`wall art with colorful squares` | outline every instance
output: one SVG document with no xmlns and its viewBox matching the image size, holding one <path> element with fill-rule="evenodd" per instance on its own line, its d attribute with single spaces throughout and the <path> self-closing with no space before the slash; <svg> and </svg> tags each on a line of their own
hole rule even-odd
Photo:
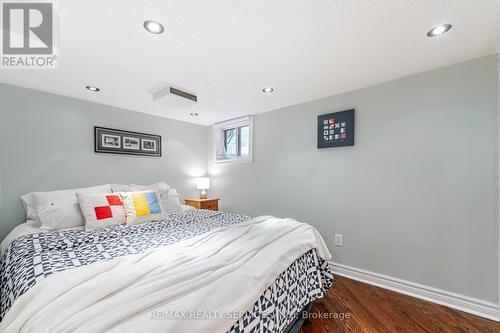
<svg viewBox="0 0 500 333">
<path fill-rule="evenodd" d="M 333 147 L 350 146 L 354 145 L 354 109 L 344 111 L 331 113 L 318 116 L 317 141 L 317 148 L 326 148 Z"/>
</svg>

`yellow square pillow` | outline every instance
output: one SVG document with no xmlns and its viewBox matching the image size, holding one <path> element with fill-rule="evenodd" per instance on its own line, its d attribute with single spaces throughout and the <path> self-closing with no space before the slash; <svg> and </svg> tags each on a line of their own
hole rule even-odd
<svg viewBox="0 0 500 333">
<path fill-rule="evenodd" d="M 144 190 L 146 191 L 124 192 L 119 192 L 123 202 L 126 216 L 126 224 L 137 224 L 154 221 L 162 220 L 166 218 L 167 214 L 164 207 L 162 205 L 160 199 L 160 193 L 156 190 Z"/>
</svg>

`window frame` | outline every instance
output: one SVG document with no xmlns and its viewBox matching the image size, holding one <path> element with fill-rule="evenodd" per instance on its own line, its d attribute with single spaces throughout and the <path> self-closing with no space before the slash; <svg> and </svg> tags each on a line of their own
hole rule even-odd
<svg viewBox="0 0 500 333">
<path fill-rule="evenodd" d="M 222 122 L 216 123 L 213 125 L 212 160 L 214 164 L 227 163 L 253 163 L 253 116 L 249 116 L 237 118 Z M 237 156 L 226 159 L 217 159 L 218 156 L 223 149 L 223 145 L 225 144 L 225 136 L 226 131 L 232 129 L 236 129 L 236 144 Z M 240 140 L 241 132 L 240 127 L 248 126 L 249 135 L 248 144 L 248 156 L 241 156 L 241 151 Z"/>
</svg>

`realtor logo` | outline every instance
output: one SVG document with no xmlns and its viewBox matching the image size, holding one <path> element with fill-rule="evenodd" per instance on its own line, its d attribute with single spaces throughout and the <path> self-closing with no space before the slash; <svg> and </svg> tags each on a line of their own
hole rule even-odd
<svg viewBox="0 0 500 333">
<path fill-rule="evenodd" d="M 1 68 L 20 68 L 25 69 L 48 68 L 57 68 L 57 56 L 54 52 L 59 49 L 54 45 L 56 40 L 56 28 L 53 1 L 35 2 L 26 2 L 2 1 L 2 55 Z"/>
</svg>

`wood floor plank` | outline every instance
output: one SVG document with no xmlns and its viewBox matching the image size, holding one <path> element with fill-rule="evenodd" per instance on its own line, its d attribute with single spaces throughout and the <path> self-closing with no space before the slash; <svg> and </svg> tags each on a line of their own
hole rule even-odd
<svg viewBox="0 0 500 333">
<path fill-rule="evenodd" d="M 305 321 L 300 333 L 327 333 L 340 332 L 371 333 L 375 332 L 386 333 L 396 332 L 401 333 L 467 332 L 472 333 L 500 333 L 500 323 L 422 300 L 345 278 L 336 276 L 334 284 L 323 299 L 317 300 L 311 309 L 311 317 Z M 322 313 L 330 314 L 328 319 L 317 317 Z M 349 314 L 349 318 L 342 320 L 338 318 L 342 314 Z"/>
</svg>

